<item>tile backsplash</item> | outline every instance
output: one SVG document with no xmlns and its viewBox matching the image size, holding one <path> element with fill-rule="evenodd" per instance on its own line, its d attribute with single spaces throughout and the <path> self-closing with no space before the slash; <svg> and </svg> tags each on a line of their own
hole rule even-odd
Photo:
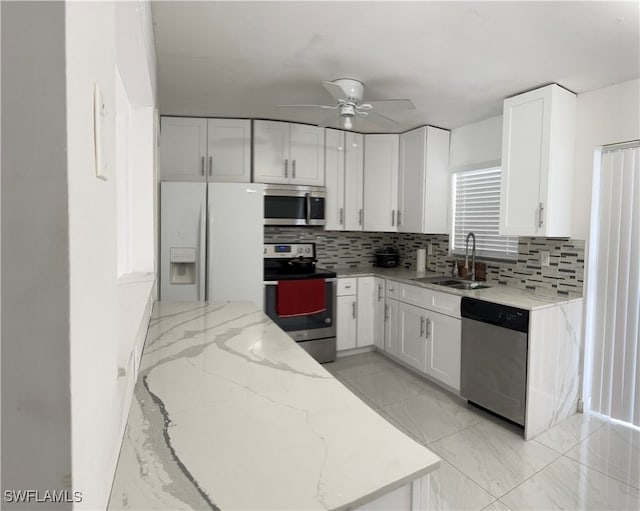
<svg viewBox="0 0 640 511">
<path fill-rule="evenodd" d="M 408 269 L 416 267 L 416 250 L 432 244 L 433 253 L 427 256 L 427 270 L 447 274 L 451 269 L 454 259 L 461 259 L 465 256 L 454 256 L 449 255 L 449 235 L 434 235 L 391 233 L 326 231 L 318 227 L 281 227 L 265 226 L 265 242 L 315 242 L 319 266 L 334 269 L 373 265 L 375 250 L 391 246 L 399 249 L 400 265 Z M 533 291 L 544 295 L 583 296 L 585 241 L 563 238 L 520 237 L 518 245 L 518 259 L 512 262 L 486 261 L 486 279 L 489 284 L 509 286 Z M 539 251 L 550 251 L 550 264 L 547 268 L 540 265 Z"/>
</svg>

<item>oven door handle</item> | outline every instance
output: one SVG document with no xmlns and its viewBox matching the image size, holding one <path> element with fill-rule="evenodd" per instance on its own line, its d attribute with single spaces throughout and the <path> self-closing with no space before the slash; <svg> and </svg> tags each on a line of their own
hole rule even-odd
<svg viewBox="0 0 640 511">
<path fill-rule="evenodd" d="M 263 281 L 263 284 L 266 285 L 277 285 L 279 281 Z M 327 283 L 334 282 L 338 281 L 337 280 L 337 278 L 327 278 L 323 280 Z"/>
</svg>

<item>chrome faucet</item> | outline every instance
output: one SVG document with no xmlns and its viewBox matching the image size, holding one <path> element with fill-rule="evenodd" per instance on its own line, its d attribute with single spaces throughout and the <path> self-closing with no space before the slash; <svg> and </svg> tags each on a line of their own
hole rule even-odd
<svg viewBox="0 0 640 511">
<path fill-rule="evenodd" d="M 470 236 L 473 240 L 472 251 L 472 261 L 471 280 L 475 282 L 475 268 L 476 246 L 476 238 L 474 232 L 469 232 L 466 237 L 465 248 L 465 262 L 464 267 L 468 274 L 469 267 L 468 264 L 468 250 L 469 240 Z"/>
</svg>

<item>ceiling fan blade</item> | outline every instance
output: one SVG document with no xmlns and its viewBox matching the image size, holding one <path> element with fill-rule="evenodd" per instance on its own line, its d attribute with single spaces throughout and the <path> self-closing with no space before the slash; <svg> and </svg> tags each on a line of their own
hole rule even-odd
<svg viewBox="0 0 640 511">
<path fill-rule="evenodd" d="M 378 113 L 374 111 L 368 111 L 365 119 L 379 125 L 384 127 L 395 128 L 400 124 L 396 121 L 386 116 Z"/>
<path fill-rule="evenodd" d="M 389 112 L 394 111 L 411 110 L 415 110 L 415 106 L 411 100 L 407 99 L 387 99 L 389 100 L 371 101 L 366 102 L 369 104 L 376 110 Z"/>
<path fill-rule="evenodd" d="M 318 126 L 323 127 L 340 127 L 340 120 L 339 116 L 333 113 L 327 116 L 318 123 Z"/>
<path fill-rule="evenodd" d="M 326 109 L 330 109 L 334 110 L 338 108 L 338 106 L 319 105 L 309 104 L 294 104 L 290 105 L 278 105 L 276 106 L 280 108 L 283 107 L 298 107 L 315 108 Z"/>
<path fill-rule="evenodd" d="M 337 100 L 342 100 L 346 101 L 348 99 L 342 87 L 333 82 L 329 81 L 323 81 L 322 83 L 326 90 Z"/>
</svg>

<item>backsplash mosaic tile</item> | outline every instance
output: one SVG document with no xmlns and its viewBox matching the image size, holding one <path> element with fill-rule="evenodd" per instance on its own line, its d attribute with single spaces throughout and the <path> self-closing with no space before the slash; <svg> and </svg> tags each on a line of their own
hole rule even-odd
<svg viewBox="0 0 640 511">
<path fill-rule="evenodd" d="M 265 226 L 265 242 L 316 242 L 319 266 L 334 269 L 373 265 L 375 250 L 393 246 L 399 250 L 400 265 L 408 269 L 415 268 L 417 249 L 432 246 L 432 254 L 427 255 L 427 270 L 442 273 L 450 273 L 454 260 L 462 260 L 464 256 L 453 257 L 449 254 L 448 235 L 433 235 L 390 233 L 325 231 L 321 228 L 288 227 Z M 529 290 L 543 295 L 575 297 L 583 295 L 585 241 L 563 238 L 519 237 L 518 260 L 511 262 L 486 261 L 486 279 L 489 284 L 509 286 Z M 551 263 L 546 267 L 540 265 L 540 251 L 549 251 Z"/>
</svg>

